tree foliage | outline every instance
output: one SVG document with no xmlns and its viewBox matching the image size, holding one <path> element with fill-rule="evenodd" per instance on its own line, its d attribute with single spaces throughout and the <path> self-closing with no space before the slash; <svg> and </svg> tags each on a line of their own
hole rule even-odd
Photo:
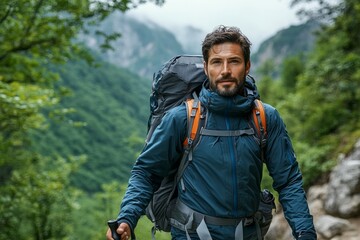
<svg viewBox="0 0 360 240">
<path fill-rule="evenodd" d="M 93 58 L 76 38 L 79 33 L 86 33 L 88 26 L 95 26 L 114 11 L 126 11 L 146 2 L 154 2 L 161 5 L 163 0 L 146 1 L 142 0 L 110 0 L 106 1 L 78 0 L 2 0 L 0 4 L 0 142 L 0 191 L 1 239 L 63 239 L 71 233 L 71 226 L 69 214 L 72 209 L 73 192 L 69 187 L 68 178 L 76 169 L 68 170 L 69 165 L 66 161 L 44 158 L 31 150 L 31 140 L 28 136 L 29 131 L 35 129 L 44 129 L 46 125 L 44 113 L 44 109 L 50 107 L 55 108 L 61 99 L 62 91 L 56 91 L 55 84 L 60 78 L 59 74 L 52 70 L 54 65 L 60 65 L 76 59 L 86 60 L 89 64 L 93 63 Z M 97 32 L 103 39 L 103 47 L 109 49 L 111 41 L 119 37 L 118 33 L 108 35 L 103 33 L 100 28 Z M 68 109 L 62 109 L 57 112 L 63 114 L 73 111 Z M 81 164 L 83 160 L 75 159 L 76 164 Z"/>
<path fill-rule="evenodd" d="M 32 140 L 36 143 L 33 147 L 40 153 L 48 155 L 77 155 L 86 153 L 87 160 L 72 178 L 74 185 L 89 193 L 93 193 L 101 190 L 101 185 L 116 179 L 120 182 L 124 182 L 128 180 L 131 169 L 136 158 L 135 154 L 139 153 L 144 146 L 149 112 L 149 97 L 151 89 L 151 81 L 140 77 L 125 69 L 119 68 L 107 63 L 98 61 L 100 66 L 96 67 L 89 66 L 84 62 L 77 61 L 67 64 L 62 67 L 54 69 L 59 72 L 61 79 L 56 85 L 62 87 L 67 86 L 72 93 L 57 104 L 63 109 L 75 108 L 76 112 L 62 120 L 61 115 L 48 121 L 50 128 L 39 131 L 33 131 Z M 74 123 L 78 126 L 80 122 L 81 127 L 73 127 Z"/>
<path fill-rule="evenodd" d="M 89 63 L 93 60 L 91 56 L 75 39 L 79 32 L 86 32 L 88 24 L 95 25 L 106 18 L 109 14 L 117 10 L 125 11 L 147 1 L 114 0 L 110 1 L 91 1 L 77 0 L 73 1 L 37 0 L 30 1 L 24 0 L 5 0 L 0 2 L 0 42 L 0 138 L 1 160 L 0 165 L 1 181 L 5 181 L 10 175 L 11 171 L 26 162 L 29 157 L 25 151 L 29 142 L 26 136 L 27 130 L 44 127 L 44 118 L 41 113 L 42 108 L 58 104 L 59 100 L 53 84 L 59 79 L 59 75 L 51 70 L 53 64 L 63 64 L 72 59 L 86 59 Z M 115 36 L 103 35 L 105 44 Z M 156 0 L 155 4 L 160 4 L 164 1 Z"/>
<path fill-rule="evenodd" d="M 317 39 L 317 43 L 314 50 L 304 63 L 304 69 L 300 71 L 296 81 L 294 93 L 287 93 L 286 99 L 279 104 L 281 110 L 284 114 L 290 132 L 294 139 L 301 165 L 306 174 L 304 174 L 306 184 L 313 182 L 323 173 L 327 172 L 336 162 L 337 154 L 346 153 L 360 136 L 360 125 L 358 119 L 360 119 L 360 77 L 360 48 L 358 44 L 360 36 L 360 3 L 355 0 L 344 0 L 331 7 L 332 14 L 324 13 L 320 9 L 317 14 L 327 21 Z M 284 67 L 284 74 L 293 70 L 294 64 Z M 329 5 L 328 1 L 320 1 L 320 5 L 325 4 Z"/>
<path fill-rule="evenodd" d="M 319 37 L 317 47 L 306 65 L 306 70 L 298 84 L 297 94 L 303 103 L 300 118 L 304 121 L 302 138 L 310 143 L 314 143 L 319 141 L 321 137 L 331 135 L 338 132 L 344 123 L 355 126 L 359 117 L 359 112 L 360 94 L 359 90 L 360 80 L 359 76 L 360 58 L 360 49 L 357 43 L 360 39 L 360 31 L 358 27 L 360 23 L 360 4 L 358 1 L 348 0 L 344 2 L 343 13 L 334 19 L 334 23 L 325 29 Z"/>
<path fill-rule="evenodd" d="M 8 184 L 1 187 L 0 206 L 0 226 L 2 230 L 0 233 L 0 239 L 62 239 L 73 231 L 72 226 L 67 223 L 71 220 L 71 212 L 74 207 L 76 197 L 78 193 L 70 184 L 69 177 L 79 166 L 83 159 L 79 158 L 68 158 L 70 159 L 59 158 L 55 160 L 48 158 L 37 157 L 32 160 L 32 164 L 25 169 L 14 170 Z"/>
<path fill-rule="evenodd" d="M 345 3 L 345 1 L 320 0 L 291 0 L 291 5 L 292 7 L 297 6 L 301 6 L 297 13 L 300 17 L 310 19 L 316 19 L 324 21 L 332 21 L 337 17 L 342 14 L 343 14 L 343 10 Z"/>
<path fill-rule="evenodd" d="M 288 58 L 286 58 L 283 62 L 283 69 L 281 73 L 280 80 L 282 81 L 282 85 L 285 89 L 287 92 L 291 92 L 295 91 L 295 88 L 297 84 L 298 78 L 303 72 L 304 70 L 304 62 L 301 57 L 302 56 L 292 56 Z"/>
</svg>

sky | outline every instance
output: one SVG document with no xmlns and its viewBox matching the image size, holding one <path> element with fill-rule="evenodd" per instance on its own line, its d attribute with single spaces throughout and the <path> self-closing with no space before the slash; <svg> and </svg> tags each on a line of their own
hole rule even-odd
<svg viewBox="0 0 360 240">
<path fill-rule="evenodd" d="M 204 30 L 206 33 L 212 31 L 217 25 L 229 25 L 239 27 L 242 32 L 248 37 L 253 44 L 253 49 L 256 49 L 260 43 L 273 35 L 277 32 L 292 25 L 301 23 L 300 19 L 296 16 L 296 8 L 290 8 L 290 0 L 165 0 L 165 5 L 158 6 L 151 2 L 146 3 L 139 6 L 135 9 L 128 11 L 127 14 L 140 18 L 148 19 L 162 26 L 176 34 L 177 27 L 192 26 Z"/>
</svg>

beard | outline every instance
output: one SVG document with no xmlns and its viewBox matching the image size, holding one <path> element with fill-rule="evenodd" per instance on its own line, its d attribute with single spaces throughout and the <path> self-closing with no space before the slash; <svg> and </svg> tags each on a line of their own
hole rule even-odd
<svg viewBox="0 0 360 240">
<path fill-rule="evenodd" d="M 240 94 L 242 93 L 245 81 L 245 75 L 242 81 L 240 81 L 237 79 L 233 78 L 229 79 L 229 78 L 224 79 L 220 79 L 216 81 L 210 81 L 210 88 L 214 91 L 218 93 L 220 95 L 226 97 L 232 97 L 238 94 Z M 220 87 L 219 84 L 220 83 L 225 81 L 227 82 L 231 82 L 234 83 L 228 86 L 227 85 L 223 86 Z"/>
</svg>

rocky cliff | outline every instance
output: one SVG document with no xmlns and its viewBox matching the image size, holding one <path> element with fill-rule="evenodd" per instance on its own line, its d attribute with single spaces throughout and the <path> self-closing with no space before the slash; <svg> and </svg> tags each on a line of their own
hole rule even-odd
<svg viewBox="0 0 360 240">
<path fill-rule="evenodd" d="M 253 53 L 251 57 L 252 61 L 252 66 L 253 74 L 256 76 L 258 68 L 268 61 L 273 62 L 272 76 L 275 77 L 279 76 L 281 69 L 281 65 L 284 60 L 288 57 L 297 55 L 301 55 L 306 56 L 307 53 L 313 49 L 316 35 L 316 31 L 320 29 L 320 24 L 315 21 L 310 21 L 303 24 L 297 25 L 293 25 L 285 29 L 283 29 L 278 32 L 271 37 L 262 42 L 257 51 Z"/>
<path fill-rule="evenodd" d="M 78 39 L 101 56 L 102 60 L 123 68 L 125 68 L 143 77 L 151 79 L 153 74 L 162 64 L 173 56 L 185 53 L 182 46 L 171 32 L 151 21 L 144 22 L 121 13 L 116 12 L 103 21 L 99 27 L 106 34 L 120 33 L 122 36 L 111 43 L 113 50 L 102 51 L 99 47 L 102 42 L 101 34 L 100 36 L 96 34 L 96 28 L 91 30 L 89 35 L 80 35 Z"/>
<path fill-rule="evenodd" d="M 326 184 L 312 186 L 308 191 L 308 200 L 311 213 L 312 213 L 319 240 L 360 240 L 360 149 L 360 139 L 356 144 L 352 153 L 347 156 L 340 156 L 338 164 L 331 172 L 329 180 Z M 284 240 L 292 239 L 291 231 L 285 219 L 280 205 L 276 213 L 268 233 L 265 238 L 267 240 Z"/>
</svg>

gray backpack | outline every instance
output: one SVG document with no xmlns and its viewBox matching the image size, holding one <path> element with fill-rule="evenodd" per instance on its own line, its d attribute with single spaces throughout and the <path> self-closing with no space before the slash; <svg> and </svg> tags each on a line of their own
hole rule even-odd
<svg viewBox="0 0 360 240">
<path fill-rule="evenodd" d="M 148 122 L 148 132 L 146 142 L 148 142 L 156 128 L 165 114 L 168 110 L 181 104 L 186 100 L 196 98 L 200 91 L 203 83 L 207 78 L 203 69 L 203 58 L 199 55 L 179 55 L 170 59 L 162 66 L 158 72 L 154 73 L 152 85 L 152 93 L 150 97 L 150 116 Z M 150 220 L 154 223 L 153 234 L 157 230 L 170 232 L 169 211 L 175 202 L 177 195 L 175 178 L 182 175 L 182 169 L 184 169 L 188 152 L 189 151 L 185 150 L 179 167 L 170 172 L 168 176 L 164 178 L 159 189 L 155 192 L 152 200 L 146 210 L 146 214 Z M 190 150 L 191 144 L 184 143 L 185 149 Z M 189 124 L 190 132 L 194 117 Z"/>
</svg>

